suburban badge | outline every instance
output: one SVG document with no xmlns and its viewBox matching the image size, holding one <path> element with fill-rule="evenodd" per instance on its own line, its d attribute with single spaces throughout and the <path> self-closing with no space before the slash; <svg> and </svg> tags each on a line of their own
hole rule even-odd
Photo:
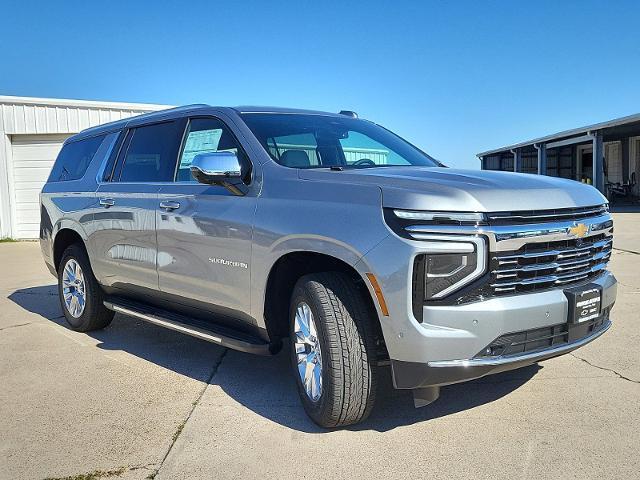
<svg viewBox="0 0 640 480">
<path fill-rule="evenodd" d="M 244 262 L 234 261 L 236 260 L 230 260 L 222 258 L 216 258 L 210 257 L 209 262 L 216 264 L 233 267 L 248 269 L 248 264 Z"/>
</svg>

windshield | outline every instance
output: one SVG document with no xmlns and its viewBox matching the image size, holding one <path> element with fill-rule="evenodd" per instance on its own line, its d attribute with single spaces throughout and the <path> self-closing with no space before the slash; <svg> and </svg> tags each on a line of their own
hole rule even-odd
<svg viewBox="0 0 640 480">
<path fill-rule="evenodd" d="M 429 167 L 442 166 L 437 161 L 391 132 L 371 122 L 352 118 L 309 114 L 247 113 L 241 115 L 244 121 L 274 160 L 281 165 L 294 168 L 322 168 L 339 166 L 345 168 L 359 168 L 393 166 L 425 166 Z"/>
</svg>

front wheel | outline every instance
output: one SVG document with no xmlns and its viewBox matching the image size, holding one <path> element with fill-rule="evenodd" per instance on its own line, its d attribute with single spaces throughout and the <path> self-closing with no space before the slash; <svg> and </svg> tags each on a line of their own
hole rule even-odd
<svg viewBox="0 0 640 480">
<path fill-rule="evenodd" d="M 299 392 L 305 411 L 321 427 L 338 427 L 357 423 L 368 417 L 374 405 L 376 389 L 375 347 L 374 318 L 371 309 L 360 291 L 349 276 L 336 272 L 305 275 L 297 282 L 292 296 L 290 312 L 290 330 L 292 362 Z"/>
</svg>

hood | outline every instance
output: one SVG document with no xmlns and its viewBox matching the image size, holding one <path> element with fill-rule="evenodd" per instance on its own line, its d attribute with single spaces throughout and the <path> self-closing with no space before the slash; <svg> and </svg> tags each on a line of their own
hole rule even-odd
<svg viewBox="0 0 640 480">
<path fill-rule="evenodd" d="M 382 190 L 383 206 L 396 208 L 422 210 L 465 211 L 492 212 L 500 211 L 541 210 L 599 205 L 607 202 L 606 198 L 595 188 L 576 181 L 540 175 L 480 170 L 466 170 L 445 168 L 413 167 L 392 167 L 353 169 L 334 171 L 323 169 L 308 169 L 299 171 L 300 178 L 305 180 L 334 182 L 348 184 L 371 184 L 379 186 Z"/>
</svg>

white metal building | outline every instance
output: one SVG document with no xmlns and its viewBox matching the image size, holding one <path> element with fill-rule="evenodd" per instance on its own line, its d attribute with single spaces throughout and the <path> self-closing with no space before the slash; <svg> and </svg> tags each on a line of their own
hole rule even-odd
<svg viewBox="0 0 640 480">
<path fill-rule="evenodd" d="M 38 237 L 40 219 L 39 202 L 39 193 L 48 176 L 54 161 L 66 138 L 89 127 L 152 111 L 170 107 L 161 105 L 58 99 L 0 96 L 0 238 L 30 239 Z"/>
</svg>

